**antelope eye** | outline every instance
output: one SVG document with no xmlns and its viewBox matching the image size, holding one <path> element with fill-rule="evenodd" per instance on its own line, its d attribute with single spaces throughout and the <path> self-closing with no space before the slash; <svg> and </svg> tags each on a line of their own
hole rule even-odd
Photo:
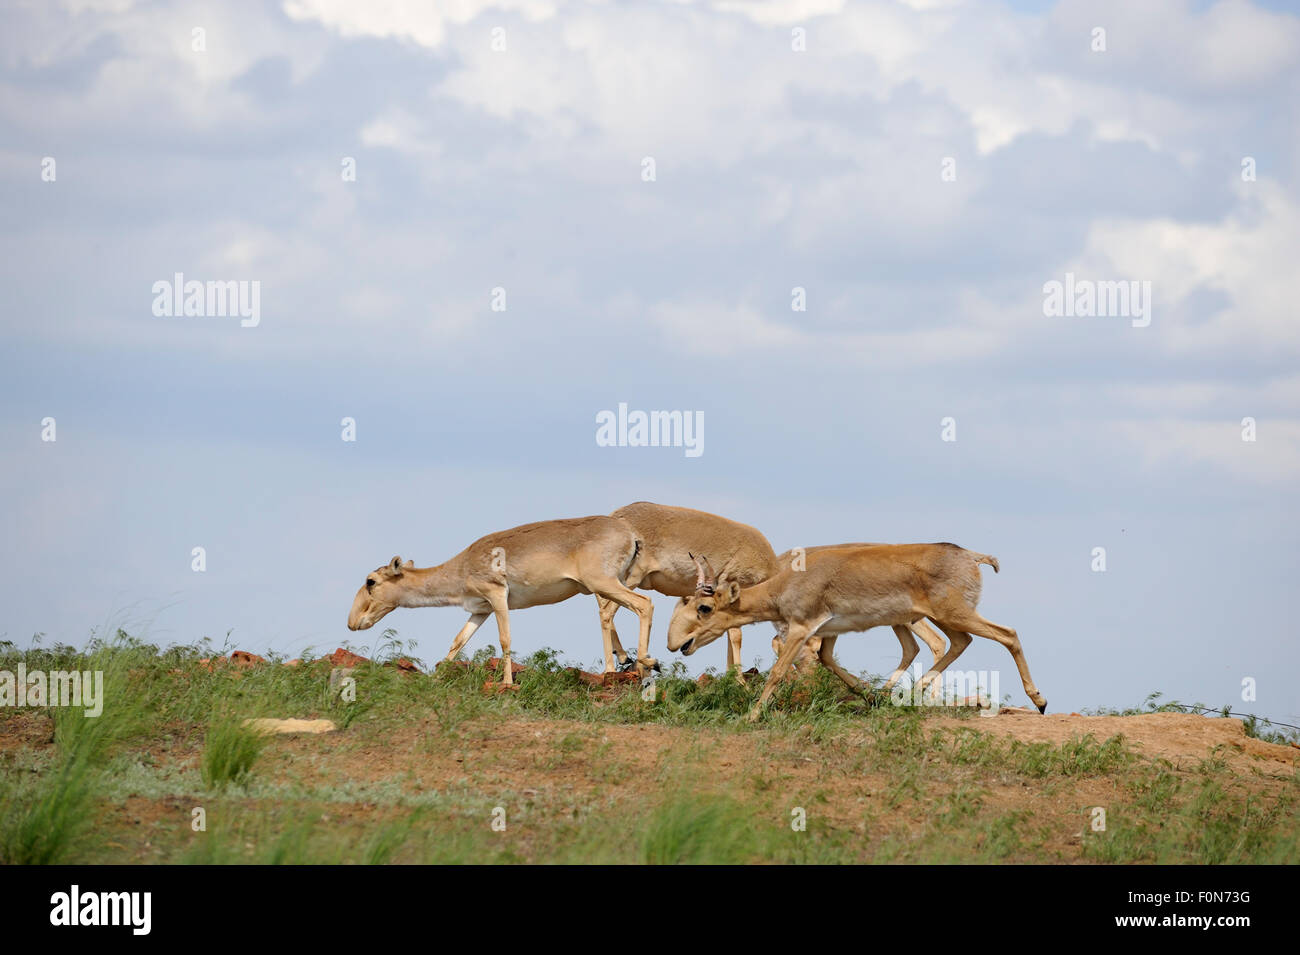
<svg viewBox="0 0 1300 955">
<path fill-rule="evenodd" d="M 705 605 L 701 605 L 698 609 L 701 615 L 706 615 L 711 613 L 713 608 L 709 606 Z"/>
<path fill-rule="evenodd" d="M 367 590 L 372 590 L 376 583 L 375 579 L 368 578 L 366 581 L 366 586 Z"/>
</svg>

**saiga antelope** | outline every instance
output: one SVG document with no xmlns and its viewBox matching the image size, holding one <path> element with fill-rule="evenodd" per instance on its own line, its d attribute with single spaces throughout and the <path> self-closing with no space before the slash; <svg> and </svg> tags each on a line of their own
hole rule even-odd
<svg viewBox="0 0 1300 955">
<path fill-rule="evenodd" d="M 907 668 L 919 652 L 919 648 L 913 635 L 920 638 L 928 647 L 932 655 L 932 666 L 937 666 L 947 649 L 944 639 L 922 619 L 907 625 L 898 624 L 891 626 L 902 648 L 902 656 L 899 664 L 882 687 L 887 691 L 905 674 Z M 804 548 L 795 548 L 780 555 L 777 560 L 780 567 L 789 567 L 797 571 L 802 565 L 798 562 L 808 554 L 838 547 L 860 547 L 883 546 L 875 543 L 852 543 L 837 545 L 826 545 Z M 809 636 L 802 649 L 792 663 L 802 673 L 819 659 L 822 636 L 820 632 Z M 778 658 L 784 643 L 786 626 L 783 622 L 777 622 L 778 634 L 771 639 L 774 656 Z M 707 564 L 700 568 L 699 584 L 703 584 L 709 571 Z"/>
<path fill-rule="evenodd" d="M 976 610 L 982 585 L 980 563 L 998 568 L 996 559 L 946 543 L 831 548 L 808 552 L 802 571 L 787 567 L 768 580 L 746 589 L 730 583 L 709 594 L 695 594 L 675 607 L 668 634 L 668 649 L 690 655 L 730 628 L 764 620 L 783 621 L 788 628 L 784 645 L 748 718 L 756 720 L 775 687 L 808 639 L 815 634 L 823 636 L 818 657 L 855 692 L 864 684 L 834 661 L 833 648 L 838 635 L 884 625 L 909 625 L 925 617 L 936 623 L 952 642 L 949 650 L 921 680 L 921 690 L 969 645 L 972 633 L 992 639 L 1006 647 L 1016 662 L 1026 693 L 1043 713 L 1047 701 L 1034 685 L 1016 631 L 984 619 Z"/>
<path fill-rule="evenodd" d="M 645 659 L 653 611 L 651 599 L 630 589 L 623 583 L 641 544 L 627 523 L 606 515 L 532 523 L 482 537 L 444 564 L 422 570 L 398 557 L 369 574 L 356 595 L 348 619 L 349 630 L 367 629 L 397 607 L 462 606 L 471 616 L 455 638 L 445 659 L 452 661 L 489 614 L 495 614 L 504 662 L 502 683 L 512 684 L 511 643 L 508 610 L 555 603 L 580 593 L 591 594 L 633 611 L 639 618 L 639 658 Z"/>
<path fill-rule="evenodd" d="M 655 591 L 672 597 L 685 597 L 696 592 L 697 569 L 692 556 L 703 556 L 718 568 L 719 579 L 733 581 L 744 587 L 764 581 L 780 568 L 775 553 L 764 535 L 754 527 L 706 512 L 680 507 L 638 502 L 612 512 L 611 516 L 627 522 L 642 545 L 625 581 L 628 587 Z M 614 654 L 625 665 L 629 660 L 613 625 L 618 603 L 597 595 L 607 672 L 615 669 Z M 735 667 L 741 683 L 741 630 L 737 626 L 728 631 L 727 668 Z M 645 664 L 648 647 L 638 646 L 638 659 Z"/>
</svg>

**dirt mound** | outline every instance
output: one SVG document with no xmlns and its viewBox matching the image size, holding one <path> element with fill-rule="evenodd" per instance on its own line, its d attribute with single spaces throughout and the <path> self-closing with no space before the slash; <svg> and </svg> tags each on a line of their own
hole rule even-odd
<svg viewBox="0 0 1300 955">
<path fill-rule="evenodd" d="M 1045 742 L 1057 745 L 1091 733 L 1099 742 L 1112 736 L 1123 735 L 1135 751 L 1147 757 L 1167 759 L 1177 765 L 1218 755 L 1239 768 L 1254 766 L 1266 771 L 1294 770 L 1300 763 L 1300 748 L 1263 742 L 1247 736 L 1242 722 L 1237 719 L 1168 712 L 1123 716 L 1084 716 L 1076 714 L 1039 714 L 1022 710 L 1004 709 L 997 716 L 972 719 L 941 719 L 940 725 L 967 727 L 1027 742 Z"/>
<path fill-rule="evenodd" d="M 200 659 L 196 664 L 201 668 L 212 671 L 219 667 L 232 667 L 236 669 L 247 669 L 268 663 L 266 658 L 246 651 L 235 650 L 228 656 L 218 656 Z M 365 657 L 341 647 L 329 654 L 311 661 L 313 666 L 322 666 L 327 665 L 337 669 L 350 669 L 372 661 Z M 408 658 L 403 657 L 386 662 L 384 665 L 394 667 L 403 672 L 414 673 L 421 672 L 418 666 Z M 301 666 L 303 662 L 300 658 L 284 661 L 282 665 L 294 667 Z M 181 673 L 181 669 L 170 672 Z"/>
</svg>

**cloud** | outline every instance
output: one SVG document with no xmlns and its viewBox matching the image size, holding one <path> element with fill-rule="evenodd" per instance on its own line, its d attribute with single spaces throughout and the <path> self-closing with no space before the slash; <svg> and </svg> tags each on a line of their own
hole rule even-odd
<svg viewBox="0 0 1300 955">
<path fill-rule="evenodd" d="M 1294 264 L 1300 259 L 1300 204 L 1274 180 L 1238 183 L 1232 189 L 1239 203 L 1218 223 L 1181 222 L 1164 218 L 1095 221 L 1079 258 L 1066 267 L 1096 278 L 1150 280 L 1157 311 L 1159 345 L 1174 352 L 1223 354 L 1228 351 L 1252 353 L 1276 359 L 1300 348 L 1300 324 L 1294 320 L 1294 306 L 1300 295 Z M 1196 308 L 1196 296 L 1205 292 L 1219 293 L 1218 305 Z"/>
<path fill-rule="evenodd" d="M 425 47 L 436 48 L 444 44 L 449 26 L 466 24 L 489 12 L 517 13 L 529 20 L 541 20 L 554 16 L 558 5 L 544 0 L 458 0 L 441 3 L 411 3 L 404 0 L 374 0 L 361 4 L 344 0 L 285 0 L 283 7 L 285 14 L 295 21 L 316 21 L 346 37 L 372 37 L 408 40 Z"/>
<path fill-rule="evenodd" d="M 87 571 L 72 601 L 36 581 L 9 629 L 75 640 L 125 598 L 185 594 L 174 621 L 180 638 L 223 634 L 285 648 L 346 638 L 342 616 L 360 573 L 398 550 L 420 562 L 444 559 L 484 532 L 544 517 L 606 510 L 642 497 L 708 508 L 760 525 L 780 546 L 820 539 L 959 539 L 1004 558 L 989 614 L 1043 635 L 1034 664 L 1122 697 L 1078 697 L 1073 705 L 1129 704 L 1149 690 L 1167 641 L 1138 649 L 1122 686 L 1076 653 L 1110 619 L 1222 648 L 1223 626 L 1252 626 L 1273 670 L 1294 671 L 1295 644 L 1266 620 L 1225 620 L 1213 596 L 1294 577 L 1294 483 L 1300 469 L 1300 379 L 1295 374 L 1300 147 L 1288 118 L 1300 93 L 1297 19 L 1241 2 L 1018 2 L 775 0 L 623 4 L 580 0 L 420 3 L 295 0 L 238 4 L 86 2 L 10 4 L 0 36 L 0 177 L 8 214 L 0 245 L 1 474 L 14 533 L 5 571 L 69 560 Z M 635 407 L 704 410 L 710 436 L 701 459 L 595 446 L 592 415 L 625 399 Z M 1150 279 L 1157 296 L 1153 324 L 1044 317 L 1041 285 L 1068 270 L 1093 279 Z M 262 282 L 260 326 L 152 317 L 151 283 L 173 275 Z M 597 652 L 590 599 L 522 615 L 519 648 L 552 644 L 588 658 Z M 420 613 L 397 622 L 441 652 L 461 621 Z M 1177 683 L 1179 698 L 1212 698 L 1220 689 L 1196 681 L 1207 657 L 1192 655 Z M 1209 547 L 1222 554 L 1215 593 L 1187 594 Z M 1099 542 L 1112 547 L 1112 571 L 1092 576 L 1086 555 Z M 302 568 L 285 586 L 265 587 L 267 565 Z M 188 552 L 209 546 L 209 574 L 191 573 Z M 40 443 L 38 422 L 57 415 L 59 442 Z M 341 417 L 358 420 L 359 441 L 340 441 Z M 1259 182 L 1240 182 L 1245 155 L 1257 158 Z M 1107 27 L 1107 52 L 1088 49 L 1096 25 Z M 790 311 L 793 286 L 807 289 L 808 311 Z M 44 156 L 58 158 L 57 182 L 40 179 Z M 960 440 L 943 442 L 940 421 L 952 415 Z M 493 288 L 507 289 L 508 311 L 490 310 Z M 1257 419 L 1257 441 L 1240 440 L 1244 416 Z M 395 488 L 417 505 L 391 516 Z M 806 51 L 791 49 L 792 27 L 806 30 Z M 191 49 L 194 27 L 206 29 L 206 51 Z"/>
<path fill-rule="evenodd" d="M 1209 481 L 1224 477 L 1291 487 L 1300 476 L 1300 418 L 1264 418 L 1257 421 L 1255 441 L 1243 440 L 1243 426 L 1240 419 L 1200 420 L 1150 418 L 1116 423 L 1139 456 L 1145 468 L 1160 473 L 1184 473 L 1208 464 L 1212 470 Z"/>
</svg>

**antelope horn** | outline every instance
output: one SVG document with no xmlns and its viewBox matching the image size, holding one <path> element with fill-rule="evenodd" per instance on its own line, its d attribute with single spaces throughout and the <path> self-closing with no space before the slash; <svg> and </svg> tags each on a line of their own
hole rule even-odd
<svg viewBox="0 0 1300 955">
<path fill-rule="evenodd" d="M 689 554 L 695 563 L 697 568 L 696 595 L 711 595 L 715 593 L 716 579 L 705 557 Z"/>
</svg>

